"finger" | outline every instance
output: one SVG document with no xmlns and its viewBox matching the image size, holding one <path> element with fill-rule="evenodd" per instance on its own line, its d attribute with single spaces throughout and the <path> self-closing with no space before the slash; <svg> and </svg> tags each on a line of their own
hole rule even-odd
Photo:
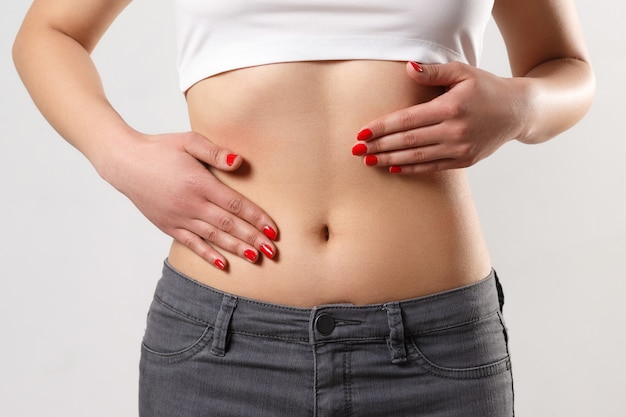
<svg viewBox="0 0 626 417">
<path fill-rule="evenodd" d="M 434 125 L 441 123 L 450 117 L 450 113 L 445 105 L 437 98 L 430 101 L 396 111 L 380 117 L 367 124 L 357 135 L 357 140 L 363 142 L 368 142 L 378 138 L 396 133 L 417 129 Z"/>
<path fill-rule="evenodd" d="M 184 229 L 177 229 L 171 233 L 172 237 L 210 264 L 221 270 L 225 270 L 227 268 L 228 264 L 227 260 L 216 250 L 198 235 Z"/>
<path fill-rule="evenodd" d="M 276 240 L 278 232 L 278 228 L 270 217 L 265 212 L 252 202 L 235 191 L 225 186 L 213 177 L 211 177 L 204 185 L 203 194 L 208 202 L 213 204 L 253 226 L 258 234 L 262 234 L 272 240 Z M 211 183 L 215 184 L 212 188 Z M 219 192 L 215 192 L 219 188 Z"/>
<path fill-rule="evenodd" d="M 429 65 L 413 62 L 408 62 L 406 66 L 406 70 L 409 77 L 419 84 L 425 86 L 433 86 L 449 88 L 465 80 L 472 71 L 472 67 L 466 64 L 459 62 L 453 62 L 442 64 Z"/>
<path fill-rule="evenodd" d="M 277 252 L 277 250 L 275 246 L 265 233 L 261 233 L 249 224 L 241 219 L 223 210 L 214 207 L 207 211 L 203 218 L 207 218 L 208 222 L 204 220 L 198 220 L 194 230 L 199 230 L 198 234 L 211 244 L 224 248 L 230 252 L 254 261 L 257 258 L 251 259 L 250 255 L 250 251 L 259 251 L 272 260 Z"/>
<path fill-rule="evenodd" d="M 441 146 L 434 145 L 432 146 L 424 146 L 397 151 L 377 154 L 373 155 L 369 155 L 364 158 L 367 166 L 381 166 L 385 167 L 394 166 L 401 166 L 413 164 L 421 164 L 442 159 L 446 159 L 442 154 Z"/>
<path fill-rule="evenodd" d="M 191 132 L 187 137 L 184 145 L 185 151 L 200 161 L 220 170 L 229 171 L 235 170 L 241 166 L 243 158 L 234 152 L 226 148 L 216 145 L 203 136 L 193 132 Z"/>
<path fill-rule="evenodd" d="M 466 168 L 469 164 L 453 159 L 439 159 L 441 160 L 436 160 L 419 164 L 403 165 L 391 165 L 388 170 L 391 174 L 398 175 L 406 175 L 425 174 L 454 169 Z"/>
<path fill-rule="evenodd" d="M 367 141 L 393 133 L 439 123 L 456 115 L 457 109 L 453 106 L 447 106 L 445 100 L 441 100 L 442 94 L 432 100 L 394 112 L 374 120 L 363 127 L 357 134 L 357 139 L 361 141 Z M 457 84 L 465 80 L 473 74 L 473 67 L 459 62 L 455 62 L 436 65 L 427 65 L 410 62 L 407 65 L 407 72 L 412 79 L 421 85 L 431 87 L 444 87 L 447 91 Z"/>
<path fill-rule="evenodd" d="M 365 157 L 365 163 L 369 166 L 385 166 L 421 164 L 434 161 L 457 161 L 457 167 L 472 165 L 476 155 L 475 148 L 471 142 L 462 141 L 457 139 L 453 133 L 447 134 L 450 129 L 445 130 L 439 125 L 432 128 L 430 133 L 424 141 L 416 146 L 376 153 L 372 152 Z M 368 147 L 372 144 L 368 142 Z M 385 139 L 380 140 L 382 143 Z"/>
<path fill-rule="evenodd" d="M 188 177 L 187 186 L 191 187 L 190 194 L 196 197 L 193 202 L 188 202 L 182 201 L 178 204 L 186 204 L 192 217 L 198 218 L 199 216 L 213 216 L 212 210 L 216 208 L 226 211 L 254 226 L 255 230 L 253 232 L 260 236 L 263 235 L 271 240 L 276 240 L 278 236 L 278 229 L 276 225 L 268 214 L 255 204 L 234 190 L 225 185 L 206 169 L 202 169 L 193 177 Z M 210 221 L 210 217 L 201 219 L 219 227 L 219 222 Z M 198 207 L 203 207 L 199 212 Z"/>
<path fill-rule="evenodd" d="M 366 142 L 358 142 L 352 149 L 353 155 L 359 156 L 369 154 L 374 154 L 396 150 L 400 150 L 426 146 L 437 144 L 439 141 L 441 130 L 439 124 L 416 129 L 394 133 Z"/>
</svg>

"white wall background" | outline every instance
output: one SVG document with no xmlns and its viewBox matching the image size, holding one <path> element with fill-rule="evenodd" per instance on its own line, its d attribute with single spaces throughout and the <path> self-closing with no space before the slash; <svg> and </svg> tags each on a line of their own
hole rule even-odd
<svg viewBox="0 0 626 417">
<path fill-rule="evenodd" d="M 0 5 L 0 272 L 0 415 L 13 417 L 38 416 L 136 416 L 137 365 L 146 312 L 169 242 L 122 196 L 101 180 L 83 157 L 56 135 L 35 109 L 11 65 L 10 48 L 15 32 L 30 3 L 26 0 L 12 0 Z M 626 372 L 626 183 L 624 123 L 626 8 L 621 2 L 579 0 L 578 5 L 598 77 L 598 94 L 592 111 L 580 125 L 547 144 L 534 147 L 511 143 L 469 172 L 496 269 L 502 277 L 507 294 L 506 315 L 511 332 L 518 415 L 523 417 L 564 416 L 626 416 L 623 405 L 624 376 Z M 113 26 L 95 53 L 112 102 L 134 127 L 151 133 L 187 130 L 184 100 L 177 88 L 171 6 L 169 1 L 136 0 Z M 509 74 L 502 44 L 493 24 L 487 34 L 483 67 L 502 75 Z"/>
</svg>

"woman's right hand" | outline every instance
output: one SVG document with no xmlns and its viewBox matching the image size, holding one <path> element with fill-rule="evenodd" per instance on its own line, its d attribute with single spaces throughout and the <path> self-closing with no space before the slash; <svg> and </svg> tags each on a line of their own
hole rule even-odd
<svg viewBox="0 0 626 417">
<path fill-rule="evenodd" d="M 227 171 L 236 170 L 243 162 L 241 157 L 213 144 L 201 135 L 192 132 L 160 135 L 144 135 L 132 129 L 112 107 L 107 99 L 95 66 L 90 55 L 103 34 L 130 0 L 35 0 L 25 18 L 14 45 L 13 54 L 17 69 L 37 106 L 60 134 L 87 157 L 102 177 L 127 196 L 152 223 L 210 263 L 221 269 L 226 268 L 227 260 L 216 248 L 227 250 L 253 262 L 259 257 L 259 251 L 271 258 L 277 252 L 273 242 L 277 228 L 269 216 L 259 207 L 218 180 L 208 168 Z"/>
<path fill-rule="evenodd" d="M 132 145 L 118 149 L 113 165 L 109 162 L 104 170 L 100 170 L 102 176 L 116 188 L 127 196 L 149 220 L 161 230 L 219 269 L 227 268 L 227 260 L 215 247 L 221 248 L 254 263 L 258 259 L 259 251 L 271 259 L 277 252 L 273 242 L 276 238 L 277 228 L 270 216 L 259 207 L 217 179 L 208 168 L 234 172 L 243 162 L 242 157 L 211 142 L 203 136 L 194 132 L 133 136 Z"/>
</svg>

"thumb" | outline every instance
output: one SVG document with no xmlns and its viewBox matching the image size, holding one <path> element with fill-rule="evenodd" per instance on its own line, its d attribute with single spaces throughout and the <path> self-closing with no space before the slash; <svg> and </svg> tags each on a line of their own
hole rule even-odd
<svg viewBox="0 0 626 417">
<path fill-rule="evenodd" d="M 429 86 L 450 87 L 462 81 L 466 78 L 467 70 L 468 66 L 459 62 L 453 62 L 449 63 L 428 65 L 410 61 L 406 67 L 408 75 L 420 85 Z"/>
<path fill-rule="evenodd" d="M 188 153 L 200 161 L 214 168 L 225 171 L 233 171 L 239 168 L 243 162 L 243 158 L 237 154 L 228 149 L 215 144 L 205 137 L 194 132 L 190 132 L 184 147 Z"/>
</svg>

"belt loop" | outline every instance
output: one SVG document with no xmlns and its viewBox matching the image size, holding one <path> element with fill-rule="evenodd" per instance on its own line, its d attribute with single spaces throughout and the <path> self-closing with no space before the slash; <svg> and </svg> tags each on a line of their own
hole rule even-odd
<svg viewBox="0 0 626 417">
<path fill-rule="evenodd" d="M 215 321 L 213 339 L 211 350 L 211 353 L 217 356 L 225 356 L 226 348 L 226 342 L 228 331 L 228 329 L 233 313 L 238 301 L 237 297 L 228 294 L 224 294 L 220 308 L 220 310 Z"/>
<path fill-rule="evenodd" d="M 398 302 L 384 304 L 383 310 L 386 310 L 390 333 L 388 341 L 388 347 L 391 353 L 391 360 L 393 364 L 398 364 L 407 362 L 407 355 L 404 340 L 404 331 L 401 307 Z"/>
</svg>

